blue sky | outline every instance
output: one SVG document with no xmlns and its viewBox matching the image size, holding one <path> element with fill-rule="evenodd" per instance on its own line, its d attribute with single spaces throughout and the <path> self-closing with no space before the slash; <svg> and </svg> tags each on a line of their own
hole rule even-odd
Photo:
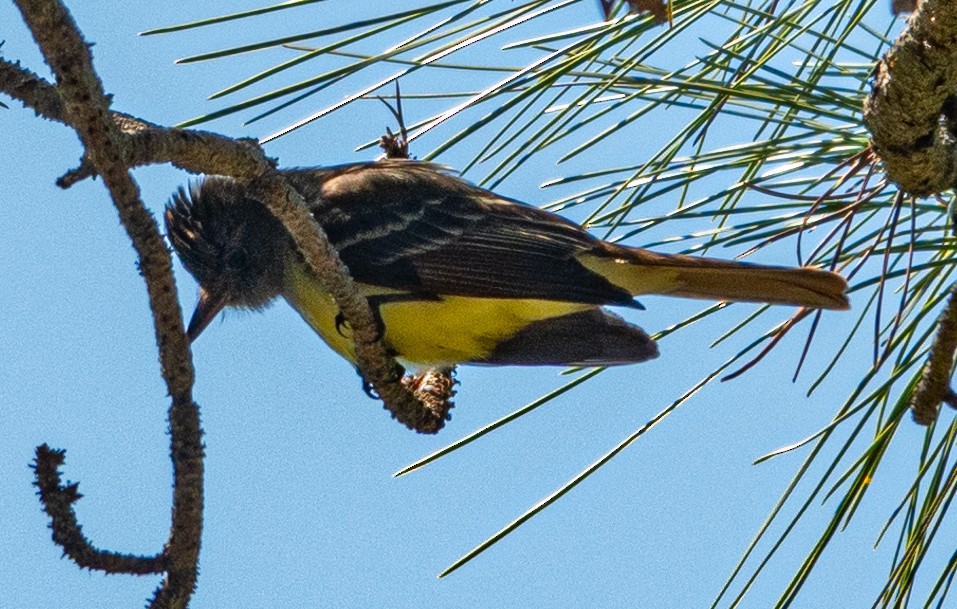
<svg viewBox="0 0 957 609">
<path fill-rule="evenodd" d="M 725 327 L 751 310 L 734 306 L 694 330 L 667 337 L 655 362 L 608 371 L 549 405 L 418 472 L 395 480 L 392 472 L 566 382 L 557 369 L 462 368 L 453 419 L 436 438 L 409 433 L 363 394 L 353 369 L 329 351 L 287 305 L 279 303 L 264 314 L 228 314 L 208 329 L 193 349 L 207 450 L 207 502 L 199 585 L 192 607 L 701 607 L 709 604 L 806 454 L 802 451 L 753 467 L 755 457 L 804 437 L 827 422 L 855 379 L 834 374 L 812 398 L 805 398 L 806 384 L 789 382 L 800 340 L 796 335 L 740 381 L 710 386 L 554 506 L 461 570 L 440 581 L 435 574 L 607 451 L 744 344 L 707 347 Z M 64 193 L 52 181 L 76 164 L 82 150 L 70 129 L 41 121 L 15 103 L 0 113 L 5 163 L 0 184 L 0 312 L 0 490 L 0 606 L 14 608 L 141 606 L 160 579 L 82 573 L 53 546 L 27 468 L 37 443 L 67 449 L 64 478 L 80 482 L 79 519 L 95 545 L 116 551 L 154 553 L 167 538 L 171 480 L 166 423 L 167 398 L 159 374 L 143 283 L 136 271 L 133 253 L 100 182 L 87 181 Z M 154 3 L 72 3 L 74 16 L 93 47 L 95 64 L 116 109 L 167 125 L 214 108 L 203 97 L 275 60 L 251 55 L 220 63 L 174 66 L 177 57 L 263 36 L 253 23 L 176 36 L 137 37 L 146 28 L 212 15 L 218 10 L 186 2 Z M 891 543 L 871 551 L 878 529 L 902 490 L 887 481 L 909 479 L 914 464 L 905 447 L 920 445 L 922 430 L 905 424 L 898 459 L 888 459 L 862 511 L 822 561 L 797 606 L 869 607 L 890 563 Z M 355 146 L 377 137 L 391 120 L 381 103 L 367 102 L 270 144 L 266 151 L 287 166 L 332 164 L 370 159 L 373 151 L 354 152 Z M 816 506 L 744 601 L 744 607 L 766 607 L 777 595 L 833 509 Z M 367 14 L 375 4 L 329 0 L 267 21 L 277 32 L 342 20 L 355 3 Z M 11 4 L 0 3 L 4 56 L 46 75 L 34 46 Z M 497 188 L 503 194 L 541 205 L 552 196 L 537 186 L 569 169 L 537 164 Z M 157 214 L 186 174 L 163 166 L 135 170 L 146 203 Z M 651 332 L 666 327 L 700 308 L 699 304 L 644 297 L 648 311 L 628 315 Z M 247 128 L 236 118 L 221 119 L 209 128 L 234 136 L 262 136 L 336 98 L 330 97 Z M 176 265 L 183 309 L 191 311 L 197 290 L 190 277 Z M 581 23 L 597 20 L 597 3 L 581 2 Z M 460 166 L 469 151 L 455 151 L 438 160 Z M 251 2 L 230 3 L 229 10 L 258 6 Z"/>
</svg>

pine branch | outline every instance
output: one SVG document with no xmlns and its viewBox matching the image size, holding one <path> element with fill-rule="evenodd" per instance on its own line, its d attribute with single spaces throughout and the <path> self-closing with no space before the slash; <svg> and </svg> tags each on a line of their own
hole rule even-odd
<svg viewBox="0 0 957 609">
<path fill-rule="evenodd" d="M 186 607 L 195 587 L 202 523 L 203 489 L 203 450 L 198 408 L 190 396 L 195 374 L 172 273 L 172 260 L 153 218 L 141 200 L 138 187 L 130 175 L 123 153 L 122 132 L 109 114 L 110 102 L 93 68 L 89 47 L 66 8 L 55 0 L 17 0 L 17 5 L 56 78 L 56 89 L 62 101 L 64 115 L 80 138 L 90 165 L 102 179 L 119 213 L 121 221 L 138 255 L 140 269 L 146 283 L 160 357 L 162 374 L 172 400 L 170 422 L 174 476 L 174 492 L 171 534 L 163 555 L 167 576 L 153 600 L 152 607 Z"/>
<path fill-rule="evenodd" d="M 173 276 L 170 253 L 128 170 L 134 166 L 167 162 L 192 172 L 230 175 L 242 181 L 283 222 L 304 259 L 332 294 L 346 319 L 354 329 L 358 365 L 396 419 L 419 432 L 434 433 L 443 426 L 450 405 L 452 378 L 403 379 L 402 370 L 383 346 L 373 314 L 318 224 L 312 220 L 303 200 L 253 140 L 236 140 L 211 133 L 170 129 L 110 110 L 111 101 L 94 70 L 89 47 L 65 6 L 57 0 L 15 0 L 56 79 L 55 86 L 16 63 L 0 59 L 0 90 L 46 118 L 67 124 L 79 134 L 85 152 L 80 165 L 57 181 L 64 188 L 98 174 L 107 188 L 138 257 L 139 268 L 146 283 L 163 376 L 171 399 L 169 414 L 174 481 L 173 513 L 170 537 L 164 551 L 153 557 L 138 557 L 95 549 L 82 534 L 71 505 L 80 498 L 76 485 L 61 485 L 58 468 L 64 452 L 38 446 L 35 466 L 42 504 L 50 516 L 55 541 L 82 567 L 113 573 L 166 573 L 166 578 L 152 599 L 151 607 L 185 608 L 195 588 L 202 528 L 204 455 L 198 405 L 191 399 L 194 371 Z"/>
<path fill-rule="evenodd" d="M 881 158 L 888 178 L 908 194 L 926 196 L 946 191 L 957 183 L 957 135 L 954 124 L 956 108 L 953 97 L 957 94 L 957 4 L 944 0 L 924 0 L 910 18 L 907 30 L 900 36 L 894 46 L 875 67 L 873 90 L 864 105 L 863 121 L 871 133 L 873 147 Z"/>
<path fill-rule="evenodd" d="M 957 409 L 957 396 L 950 384 L 957 347 L 957 284 L 954 285 L 946 305 L 937 322 L 937 331 L 928 356 L 928 360 L 921 373 L 921 377 L 911 400 L 910 406 L 915 421 L 922 425 L 929 425 L 937 420 L 941 403 L 946 403 Z"/>
<path fill-rule="evenodd" d="M 110 116 L 123 137 L 119 146 L 127 167 L 168 163 L 190 172 L 230 176 L 247 183 L 286 226 L 300 252 L 336 299 L 345 318 L 356 331 L 356 348 L 359 367 L 393 416 L 408 427 L 422 433 L 435 433 L 443 427 L 451 403 L 436 408 L 434 395 L 415 395 L 407 389 L 412 385 L 402 382 L 401 369 L 382 345 L 372 313 L 348 277 L 348 272 L 309 213 L 301 196 L 288 186 L 272 160 L 267 158 L 255 140 L 231 138 L 210 132 L 163 127 L 123 113 L 110 112 Z M 47 118 L 73 126 L 72 118 L 55 101 L 56 88 L 15 63 L 0 59 L 0 90 Z M 89 159 L 84 157 L 79 166 L 62 176 L 57 183 L 64 188 L 97 174 Z M 325 263 L 326 256 L 335 263 Z"/>
</svg>

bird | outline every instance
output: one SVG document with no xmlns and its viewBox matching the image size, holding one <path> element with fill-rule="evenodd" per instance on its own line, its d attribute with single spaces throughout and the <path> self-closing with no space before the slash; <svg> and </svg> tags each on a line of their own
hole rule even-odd
<svg viewBox="0 0 957 609">
<path fill-rule="evenodd" d="M 601 240 L 562 216 L 494 193 L 465 181 L 443 166 L 414 160 L 387 159 L 327 167 L 283 169 L 281 174 L 304 199 L 314 220 L 320 225 L 373 309 L 385 347 L 402 365 L 417 370 L 447 369 L 459 364 L 508 365 L 612 366 L 642 362 L 659 356 L 657 343 L 643 330 L 606 307 L 643 308 L 635 296 L 651 294 L 735 302 L 759 302 L 822 309 L 848 310 L 847 283 L 839 273 L 814 268 L 770 266 L 687 255 L 658 253 Z M 166 233 L 185 268 L 199 283 L 199 299 L 186 331 L 191 343 L 225 307 L 260 310 L 282 297 L 334 351 L 355 365 L 355 350 L 350 330 L 333 299 L 307 265 L 279 220 L 237 180 L 220 176 L 209 176 L 175 192 L 165 210 Z"/>
</svg>

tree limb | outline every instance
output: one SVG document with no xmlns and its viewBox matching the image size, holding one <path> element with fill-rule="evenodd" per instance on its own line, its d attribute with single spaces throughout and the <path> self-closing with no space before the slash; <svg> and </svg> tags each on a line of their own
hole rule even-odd
<svg viewBox="0 0 957 609">
<path fill-rule="evenodd" d="M 67 10 L 58 0 L 14 0 L 57 80 L 55 86 L 17 64 L 0 59 L 0 89 L 43 117 L 73 126 L 83 144 L 84 154 L 79 167 L 64 175 L 57 183 L 65 188 L 89 176 L 101 176 L 137 253 L 139 267 L 146 283 L 164 380 L 172 400 L 169 414 L 174 480 L 173 515 L 169 541 L 163 553 L 154 557 L 135 557 L 96 550 L 82 535 L 71 506 L 80 496 L 75 485 L 60 485 L 58 468 L 64 453 L 39 446 L 36 463 L 37 481 L 44 507 L 51 516 L 55 540 L 82 566 L 114 572 L 166 572 L 167 577 L 153 597 L 152 607 L 186 607 L 195 587 L 202 526 L 203 490 L 203 446 L 198 407 L 191 397 L 194 372 L 173 277 L 170 254 L 128 168 L 152 163 L 169 163 L 192 172 L 230 175 L 244 182 L 286 226 L 302 256 L 333 295 L 344 316 L 355 330 L 356 354 L 360 368 L 395 417 L 414 430 L 433 433 L 442 427 L 451 406 L 452 382 L 414 382 L 402 378 L 402 369 L 383 347 L 371 309 L 356 288 L 348 272 L 298 194 L 253 140 L 237 140 L 206 132 L 169 129 L 109 109 L 110 102 L 94 70 L 89 48 Z"/>
<path fill-rule="evenodd" d="M 264 198 L 266 204 L 286 226 L 300 252 L 336 299 L 344 317 L 356 331 L 356 347 L 358 364 L 364 376 L 373 386 L 393 416 L 411 429 L 424 433 L 434 433 L 442 428 L 451 404 L 436 408 L 434 395 L 415 396 L 407 389 L 408 383 L 401 383 L 400 369 L 381 344 L 371 311 L 355 290 L 351 280 L 343 281 L 347 270 L 335 256 L 336 264 L 327 264 L 322 260 L 333 252 L 320 228 L 311 219 L 301 197 L 287 185 L 272 161 L 265 157 L 255 140 L 230 138 L 210 132 L 167 128 L 119 112 L 110 112 L 112 119 L 125 138 L 121 147 L 127 167 L 168 163 L 190 172 L 231 176 L 247 183 Z M 72 125 L 72 119 L 48 100 L 57 90 L 42 79 L 13 63 L 0 59 L 0 89 L 45 117 Z M 57 184 L 67 187 L 96 173 L 88 159 L 84 158 L 79 167 L 62 176 Z M 24 81 L 29 86 L 13 86 Z"/>
<path fill-rule="evenodd" d="M 193 372 L 188 344 L 183 330 L 181 313 L 171 272 L 172 266 L 170 255 L 152 216 L 140 200 L 138 187 L 129 175 L 122 150 L 124 146 L 119 129 L 108 113 L 109 100 L 93 70 L 89 49 L 63 5 L 52 0 L 15 0 L 56 78 L 58 92 L 63 104 L 64 115 L 77 132 L 91 161 L 113 198 L 123 224 L 137 252 L 149 294 L 164 379 L 173 399 L 189 400 L 193 379 Z"/>
<path fill-rule="evenodd" d="M 80 137 L 87 158 L 106 186 L 137 254 L 141 272 L 146 282 L 163 377 L 172 400 L 170 411 L 171 450 L 174 467 L 174 492 L 171 534 L 164 552 L 167 576 L 151 606 L 177 608 L 185 607 L 195 587 L 202 526 L 203 489 L 203 450 L 198 409 L 191 396 L 194 373 L 172 273 L 172 260 L 153 217 L 141 201 L 138 187 L 131 177 L 123 154 L 124 142 L 120 130 L 109 113 L 109 101 L 93 68 L 89 48 L 65 7 L 55 0 L 14 0 L 56 79 L 56 89 L 62 101 L 64 116 Z"/>
</svg>

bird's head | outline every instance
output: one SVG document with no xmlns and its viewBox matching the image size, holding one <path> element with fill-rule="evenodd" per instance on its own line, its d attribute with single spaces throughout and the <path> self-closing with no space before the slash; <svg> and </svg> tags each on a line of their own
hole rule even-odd
<svg viewBox="0 0 957 609">
<path fill-rule="evenodd" d="M 193 341 L 224 307 L 260 309 L 266 306 L 282 292 L 285 258 L 289 250 L 289 236 L 277 219 L 258 201 L 249 197 L 241 184 L 229 178 L 212 177 L 191 185 L 189 191 L 181 187 L 173 196 L 166 209 L 165 216 L 167 235 L 185 267 L 200 285 L 200 297 L 187 330 L 188 338 Z"/>
</svg>

